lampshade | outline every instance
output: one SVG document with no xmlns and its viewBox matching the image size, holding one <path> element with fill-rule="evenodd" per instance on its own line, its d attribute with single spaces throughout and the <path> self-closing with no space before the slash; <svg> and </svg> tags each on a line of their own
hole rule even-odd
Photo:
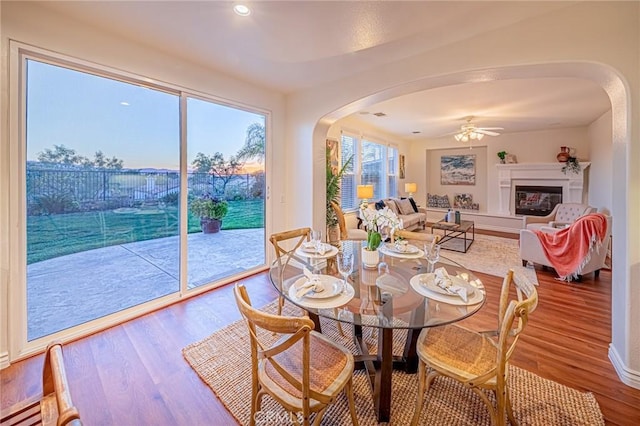
<svg viewBox="0 0 640 426">
<path fill-rule="evenodd" d="M 405 183 L 405 187 L 404 185 L 405 191 L 407 193 L 412 194 L 416 192 L 417 192 L 417 184 L 415 183 Z"/>
<path fill-rule="evenodd" d="M 357 188 L 357 197 L 361 199 L 366 199 L 373 198 L 374 196 L 374 190 L 373 185 L 358 185 Z"/>
</svg>

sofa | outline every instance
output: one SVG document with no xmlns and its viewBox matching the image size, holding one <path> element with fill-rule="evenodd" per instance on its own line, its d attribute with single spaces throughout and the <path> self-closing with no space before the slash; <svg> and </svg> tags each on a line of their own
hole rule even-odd
<svg viewBox="0 0 640 426">
<path fill-rule="evenodd" d="M 400 199 L 396 198 L 386 198 L 375 203 L 376 208 L 380 208 L 383 207 L 382 203 L 395 213 L 402 222 L 403 224 L 403 229 L 410 231 L 414 230 L 425 229 L 427 221 L 427 212 L 425 208 L 418 207 L 413 199 L 409 198 Z"/>
<path fill-rule="evenodd" d="M 591 213 L 595 213 L 597 209 L 586 204 L 572 203 L 561 203 L 556 205 L 552 211 L 547 216 L 523 216 L 523 229 L 548 231 L 552 232 L 554 229 L 563 228 L 571 224 L 580 217 Z"/>
</svg>

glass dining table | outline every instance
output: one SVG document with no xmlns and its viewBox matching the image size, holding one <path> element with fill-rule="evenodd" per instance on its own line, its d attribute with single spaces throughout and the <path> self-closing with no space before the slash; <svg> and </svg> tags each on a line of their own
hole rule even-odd
<svg viewBox="0 0 640 426">
<path fill-rule="evenodd" d="M 421 329 L 454 323 L 475 314 L 484 304 L 487 295 L 481 280 L 464 267 L 442 256 L 433 266 L 427 263 L 422 248 L 412 245 L 401 252 L 387 242 L 379 248 L 380 262 L 376 268 L 367 269 L 361 261 L 362 241 L 342 241 L 336 246 L 328 246 L 319 252 L 299 248 L 275 261 L 271 266 L 269 276 L 273 285 L 285 299 L 305 310 L 315 324 L 315 329 L 321 332 L 320 317 L 339 321 L 343 328 L 346 323 L 353 329 L 353 340 L 358 352 L 355 356 L 357 368 L 367 370 L 378 422 L 390 421 L 391 407 L 392 369 L 401 369 L 409 373 L 417 372 L 416 342 Z M 353 255 L 354 268 L 345 283 L 336 266 L 336 256 L 339 252 Z M 403 331 L 407 334 L 402 355 L 393 353 L 393 334 Z M 377 330 L 377 349 L 372 350 L 363 334 L 363 330 Z"/>
</svg>

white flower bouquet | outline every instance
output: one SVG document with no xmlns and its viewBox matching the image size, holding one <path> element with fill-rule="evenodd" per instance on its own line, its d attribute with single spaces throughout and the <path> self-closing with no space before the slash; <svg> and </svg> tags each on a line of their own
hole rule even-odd
<svg viewBox="0 0 640 426">
<path fill-rule="evenodd" d="M 403 226 L 402 221 L 398 218 L 396 214 L 387 207 L 382 208 L 384 209 L 378 210 L 367 208 L 361 208 L 361 217 L 368 234 L 367 239 L 367 249 L 371 251 L 376 250 L 382 242 L 381 232 L 385 231 L 391 235 L 397 229 L 401 229 Z"/>
</svg>

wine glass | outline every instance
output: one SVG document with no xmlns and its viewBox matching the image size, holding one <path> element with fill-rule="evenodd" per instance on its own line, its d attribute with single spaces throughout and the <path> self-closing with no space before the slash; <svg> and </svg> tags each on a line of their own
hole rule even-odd
<svg viewBox="0 0 640 426">
<path fill-rule="evenodd" d="M 353 255 L 349 253 L 338 253 L 336 257 L 337 267 L 339 272 L 343 277 L 344 281 L 343 286 L 343 292 L 347 291 L 346 290 L 347 282 L 347 278 L 353 271 Z"/>
<path fill-rule="evenodd" d="M 433 273 L 435 268 L 435 263 L 439 261 L 440 255 L 440 245 L 435 244 L 433 245 L 430 243 L 425 243 L 424 246 L 425 257 L 429 264 L 428 272 Z"/>
<path fill-rule="evenodd" d="M 310 234 L 310 238 L 313 245 L 315 249 L 316 253 L 320 252 L 320 244 L 322 244 L 322 235 L 321 231 L 311 230 Z"/>
</svg>

